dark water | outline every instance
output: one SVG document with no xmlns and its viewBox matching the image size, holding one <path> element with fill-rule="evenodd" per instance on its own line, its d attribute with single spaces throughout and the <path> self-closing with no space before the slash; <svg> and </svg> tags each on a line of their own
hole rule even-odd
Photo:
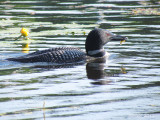
<svg viewBox="0 0 160 120">
<path fill-rule="evenodd" d="M 50 0 L 34 0 L 30 1 L 26 0 L 21 1 L 17 0 L 1 0 L 0 3 L 0 109 L 0 119 L 4 120 L 13 119 L 15 120 L 20 119 L 31 120 L 29 119 L 46 120 L 90 120 L 105 120 L 109 119 L 120 120 L 159 120 L 160 114 L 160 84 L 159 80 L 160 76 L 160 25 L 160 2 L 152 0 L 105 0 L 58 0 L 54 1 Z M 90 30 L 96 27 L 107 29 L 117 34 L 120 34 L 128 37 L 128 41 L 121 45 L 117 42 L 110 42 L 104 48 L 111 54 L 107 60 L 106 64 L 90 63 L 71 65 L 56 66 L 44 64 L 26 64 L 6 61 L 5 59 L 11 57 L 16 57 L 27 53 L 52 47 L 59 47 L 63 46 L 72 47 L 78 47 L 84 50 L 84 44 L 86 36 Z M 19 30 L 24 27 L 30 30 L 30 40 L 22 40 L 24 39 L 14 40 L 20 35 Z"/>
</svg>

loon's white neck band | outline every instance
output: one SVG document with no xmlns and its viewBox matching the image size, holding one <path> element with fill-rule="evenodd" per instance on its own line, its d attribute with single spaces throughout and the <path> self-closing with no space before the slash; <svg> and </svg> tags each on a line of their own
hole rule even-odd
<svg viewBox="0 0 160 120">
<path fill-rule="evenodd" d="M 88 55 L 95 55 L 103 51 L 104 51 L 104 49 L 100 49 L 98 50 L 94 50 L 88 51 Z"/>
</svg>

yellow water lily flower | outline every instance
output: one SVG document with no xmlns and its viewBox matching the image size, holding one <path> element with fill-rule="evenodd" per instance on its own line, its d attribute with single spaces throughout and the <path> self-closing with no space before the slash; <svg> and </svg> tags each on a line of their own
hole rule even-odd
<svg viewBox="0 0 160 120">
<path fill-rule="evenodd" d="M 21 32 L 21 35 L 25 37 L 29 35 L 29 31 L 25 28 L 22 28 L 20 32 Z"/>
</svg>

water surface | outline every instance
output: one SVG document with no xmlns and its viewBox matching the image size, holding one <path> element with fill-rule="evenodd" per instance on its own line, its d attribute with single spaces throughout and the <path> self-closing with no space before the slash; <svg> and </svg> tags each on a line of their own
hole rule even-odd
<svg viewBox="0 0 160 120">
<path fill-rule="evenodd" d="M 160 116 L 159 102 L 160 98 L 159 80 L 160 74 L 160 58 L 159 54 L 160 40 L 160 9 L 160 2 L 149 0 L 144 0 L 140 1 L 134 0 L 111 0 L 107 1 L 101 0 L 71 0 L 67 1 L 59 0 L 53 1 L 49 0 L 19 1 L 15 0 L 9 1 L 5 0 L 1 0 L 0 5 L 0 108 L 0 119 L 4 120 L 15 119 L 19 119 L 48 120 L 52 119 L 56 120 L 89 120 L 87 119 L 100 120 L 112 119 L 119 120 L 130 120 L 134 119 L 143 120 L 158 120 Z M 122 45 L 118 42 L 110 42 L 104 48 L 111 54 L 105 63 L 84 63 L 73 65 L 51 65 L 47 63 L 20 63 L 8 61 L 5 58 L 20 56 L 33 51 L 46 49 L 53 47 L 78 47 L 85 51 L 84 45 L 86 36 L 95 27 L 107 29 L 117 34 L 127 36 L 128 40 Z M 20 35 L 19 30 L 24 27 L 30 30 L 30 40 L 19 39 L 18 41 L 14 39 Z"/>
</svg>

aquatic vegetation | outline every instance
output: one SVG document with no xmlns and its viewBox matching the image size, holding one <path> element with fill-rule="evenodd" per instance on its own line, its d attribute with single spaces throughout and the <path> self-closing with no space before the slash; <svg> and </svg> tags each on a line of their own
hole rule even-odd
<svg viewBox="0 0 160 120">
<path fill-rule="evenodd" d="M 15 38 L 15 36 L 18 36 L 19 32 L 20 29 L 24 26 L 26 27 L 23 30 L 24 33 L 23 34 L 24 36 L 28 36 L 29 33 L 29 36 L 39 36 L 56 35 L 75 35 L 79 34 L 86 35 L 90 30 L 90 28 L 100 27 L 99 26 L 98 24 L 78 24 L 74 22 L 65 24 L 54 24 L 51 22 L 29 22 L 23 21 L 19 22 L 18 20 L 8 19 L 4 19 L 0 20 L 0 27 L 1 31 L 0 38 L 11 37 Z M 29 30 L 33 31 L 30 33 L 25 30 L 25 29 L 31 29 Z M 47 29 L 48 27 L 54 29 Z M 36 29 L 36 32 L 32 30 L 35 29 Z M 16 25 L 15 27 L 10 27 L 13 26 Z"/>
<path fill-rule="evenodd" d="M 155 4 L 160 4 L 160 1 L 158 0 L 150 0 L 148 1 L 140 1 L 138 2 L 140 5 L 147 6 Z"/>
<path fill-rule="evenodd" d="M 36 32 L 32 31 L 31 36 L 39 36 L 54 35 L 73 35 L 73 36 L 77 34 L 81 34 L 85 35 L 91 30 L 88 28 L 92 28 L 100 26 L 97 24 L 88 24 L 90 25 L 82 24 L 78 24 L 73 22 L 69 24 L 70 23 L 66 24 L 54 24 L 51 22 L 35 22 L 33 23 L 22 23 L 19 25 L 24 26 L 34 26 L 34 29 L 38 30 L 40 32 Z M 48 28 L 49 27 L 53 28 L 53 30 L 51 29 L 49 30 L 44 28 Z M 40 29 L 43 28 L 43 30 Z"/>
<path fill-rule="evenodd" d="M 160 9 L 156 8 L 135 8 L 137 9 L 132 9 L 132 10 L 131 14 L 136 15 L 160 15 Z"/>
<path fill-rule="evenodd" d="M 28 40 L 30 38 L 26 37 L 29 35 L 29 31 L 25 28 L 22 28 L 20 31 L 21 35 L 19 37 L 15 38 L 15 40 L 20 39 L 18 38 L 24 37 L 24 40 Z"/>
<path fill-rule="evenodd" d="M 22 36 L 27 37 L 29 35 L 29 31 L 25 28 L 22 28 L 21 31 L 20 31 Z"/>
<path fill-rule="evenodd" d="M 121 67 L 121 71 L 124 75 L 125 74 L 127 73 L 125 68 L 123 67 Z"/>
<path fill-rule="evenodd" d="M 15 23 L 19 21 L 17 20 L 12 20 L 8 18 L 9 19 L 1 19 L 0 22 L 0 28 L 5 28 L 7 26 L 13 26 L 14 24 Z"/>
<path fill-rule="evenodd" d="M 120 44 L 121 46 L 124 41 L 125 43 L 125 40 L 121 40 L 123 41 L 120 41 Z"/>
</svg>

